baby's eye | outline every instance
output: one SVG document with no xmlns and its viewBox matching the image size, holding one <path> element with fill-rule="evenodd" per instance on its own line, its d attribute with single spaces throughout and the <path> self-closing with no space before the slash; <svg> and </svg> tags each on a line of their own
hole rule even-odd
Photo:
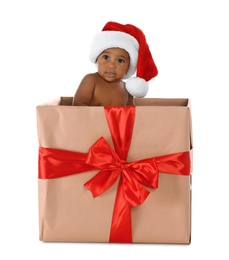
<svg viewBox="0 0 229 260">
<path fill-rule="evenodd" d="M 123 63 L 126 62 L 122 59 L 118 59 L 118 63 Z"/>
<path fill-rule="evenodd" d="M 106 60 L 110 59 L 109 58 L 109 56 L 107 55 L 103 55 L 103 58 Z"/>
</svg>

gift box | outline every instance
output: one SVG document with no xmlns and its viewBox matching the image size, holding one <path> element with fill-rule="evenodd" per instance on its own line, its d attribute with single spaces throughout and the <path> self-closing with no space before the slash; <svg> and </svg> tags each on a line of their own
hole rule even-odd
<svg viewBox="0 0 229 260">
<path fill-rule="evenodd" d="M 116 107 L 71 106 L 73 97 L 62 97 L 54 102 L 37 106 L 37 123 L 39 146 L 39 161 L 38 165 L 39 173 L 38 185 L 39 205 L 39 232 L 41 241 L 62 242 L 102 242 L 135 243 L 158 243 L 189 244 L 191 240 L 191 205 L 192 133 L 190 107 L 190 99 L 182 99 L 144 98 L 135 100 L 136 106 Z"/>
</svg>

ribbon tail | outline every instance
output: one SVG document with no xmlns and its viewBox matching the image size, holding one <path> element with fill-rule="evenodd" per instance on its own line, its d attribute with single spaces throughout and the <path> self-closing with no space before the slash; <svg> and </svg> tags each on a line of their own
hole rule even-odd
<svg viewBox="0 0 229 260">
<path fill-rule="evenodd" d="M 114 208 L 111 225 L 111 228 L 109 242 L 114 243 L 132 243 L 132 232 L 131 213 L 131 208 L 128 204 L 126 200 L 122 199 L 125 197 L 123 186 L 123 182 L 122 178 L 120 178 Z"/>
<path fill-rule="evenodd" d="M 112 174 L 107 170 L 102 170 L 83 185 L 87 188 L 86 189 L 90 190 L 94 198 L 100 195 L 113 185 L 116 181 L 120 173 L 120 170 L 113 171 Z"/>
</svg>

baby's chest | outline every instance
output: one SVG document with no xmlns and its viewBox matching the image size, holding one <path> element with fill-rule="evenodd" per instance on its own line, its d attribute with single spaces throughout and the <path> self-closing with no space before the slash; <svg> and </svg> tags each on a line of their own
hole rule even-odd
<svg viewBox="0 0 229 260">
<path fill-rule="evenodd" d="M 94 94 L 93 97 L 93 101 L 96 102 L 100 103 L 100 105 L 107 106 L 122 106 L 127 104 L 128 99 L 128 95 L 126 91 L 122 89 L 116 88 L 95 88 Z"/>
</svg>

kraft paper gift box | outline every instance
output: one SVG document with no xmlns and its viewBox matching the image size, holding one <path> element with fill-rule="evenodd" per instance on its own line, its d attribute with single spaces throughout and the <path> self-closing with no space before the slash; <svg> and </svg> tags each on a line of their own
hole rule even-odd
<svg viewBox="0 0 229 260">
<path fill-rule="evenodd" d="M 55 102 L 37 106 L 37 122 L 39 146 L 39 178 L 38 182 L 39 204 L 39 232 L 41 241 L 64 242 L 95 242 L 158 243 L 189 244 L 191 240 L 191 164 L 192 141 L 190 108 L 188 99 L 160 99 L 150 98 L 136 99 L 136 106 L 126 107 L 83 107 L 71 106 L 72 97 L 63 97 Z"/>
</svg>

